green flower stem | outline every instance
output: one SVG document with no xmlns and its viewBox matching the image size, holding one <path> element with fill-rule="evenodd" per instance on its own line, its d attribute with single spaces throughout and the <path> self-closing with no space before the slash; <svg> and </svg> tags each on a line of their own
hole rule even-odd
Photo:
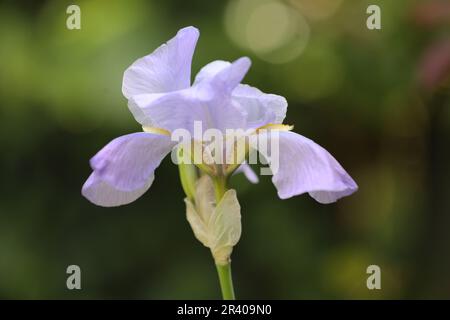
<svg viewBox="0 0 450 320">
<path fill-rule="evenodd" d="M 231 270 L 231 261 L 226 264 L 216 264 L 216 266 L 219 278 L 220 286 L 221 286 L 222 296 L 224 300 L 235 300 L 235 297 L 233 284 Z M 218 204 L 227 190 L 226 185 L 227 181 L 225 176 L 219 176 L 213 178 L 214 188 L 215 192 L 216 202 Z"/>
<path fill-rule="evenodd" d="M 220 265 L 216 264 L 216 266 L 219 278 L 222 293 L 223 299 L 224 300 L 235 300 L 235 296 L 234 291 L 231 270 L 231 264 L 229 263 L 224 265 Z"/>
</svg>

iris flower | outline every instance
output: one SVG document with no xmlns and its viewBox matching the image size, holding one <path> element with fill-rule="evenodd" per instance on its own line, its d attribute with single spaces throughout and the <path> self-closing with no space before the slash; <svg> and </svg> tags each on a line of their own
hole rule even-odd
<svg viewBox="0 0 450 320">
<path fill-rule="evenodd" d="M 143 131 L 122 136 L 111 141 L 89 161 L 93 171 L 82 188 L 82 194 L 94 204 L 107 207 L 123 205 L 135 201 L 149 189 L 155 178 L 155 171 L 165 157 L 181 145 L 170 137 L 177 130 L 182 129 L 194 135 L 194 124 L 199 121 L 205 130 L 214 129 L 225 134 L 228 129 L 241 129 L 251 133 L 252 137 L 258 137 L 262 131 L 276 132 L 279 146 L 278 167 L 273 172 L 272 180 L 282 200 L 308 192 L 319 203 L 331 203 L 356 191 L 358 186 L 337 161 L 323 148 L 311 140 L 291 131 L 292 127 L 283 124 L 287 109 L 286 99 L 278 95 L 265 93 L 241 82 L 252 64 L 246 56 L 231 63 L 219 60 L 209 63 L 200 70 L 191 85 L 191 62 L 200 31 L 193 27 L 187 27 L 178 31 L 177 35 L 150 54 L 135 61 L 124 73 L 122 92 L 128 100 L 128 106 L 137 122 L 142 126 Z M 234 190 L 227 190 L 226 183 L 232 173 L 241 171 L 253 182 L 257 182 L 257 176 L 242 158 L 239 163 L 228 165 L 217 164 L 209 165 L 204 164 L 190 165 L 179 163 L 181 182 L 186 195 L 187 218 L 198 240 L 211 249 L 218 268 L 224 298 L 234 298 L 229 266 L 232 247 L 238 242 L 240 234 L 240 207 Z M 260 151 L 266 158 L 271 159 L 270 150 L 265 152 Z"/>
</svg>

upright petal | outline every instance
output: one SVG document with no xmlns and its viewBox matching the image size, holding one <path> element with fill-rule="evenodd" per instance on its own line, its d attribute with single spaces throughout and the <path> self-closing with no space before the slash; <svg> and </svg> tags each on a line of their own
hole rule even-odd
<svg viewBox="0 0 450 320">
<path fill-rule="evenodd" d="M 166 43 L 159 47 L 152 53 L 135 61 L 124 73 L 122 89 L 124 96 L 129 99 L 134 95 L 138 94 L 159 93 L 168 92 L 188 88 L 190 85 L 191 67 L 191 63 L 196 44 L 199 36 L 199 31 L 193 27 L 187 27 L 178 31 L 177 35 Z"/>
<path fill-rule="evenodd" d="M 93 157 L 90 162 L 93 172 L 82 188 L 82 194 L 92 202 L 101 206 L 115 206 L 125 204 L 134 201 L 148 189 L 154 180 L 154 171 L 159 165 L 163 158 L 170 152 L 174 145 L 169 136 L 147 133 L 133 133 L 115 139 L 108 144 Z"/>
<path fill-rule="evenodd" d="M 224 132 L 228 129 L 246 129 L 246 115 L 232 99 L 231 93 L 240 83 L 250 68 L 251 62 L 246 56 L 235 61 L 215 74 L 215 75 L 196 84 L 193 88 L 195 90 L 212 93 L 208 102 L 205 117 L 205 128 L 214 128 Z"/>
<path fill-rule="evenodd" d="M 358 189 L 357 185 L 353 180 L 332 155 L 323 148 L 311 140 L 295 133 L 294 132 L 277 132 L 279 136 L 275 141 L 278 141 L 279 151 L 278 158 L 274 150 L 273 144 L 269 149 L 269 158 L 265 155 L 274 174 L 272 180 L 278 191 L 279 198 L 284 199 L 307 192 L 317 201 L 325 204 L 337 201 L 339 198 L 350 195 Z M 273 143 L 274 138 L 272 137 L 270 142 Z"/>
<path fill-rule="evenodd" d="M 251 65 L 250 59 L 246 57 L 243 57 L 238 59 L 232 63 L 228 63 L 228 65 L 223 68 L 210 77 L 204 79 L 208 79 L 208 81 L 202 81 L 198 83 L 208 83 L 213 86 L 218 90 L 222 91 L 226 94 L 230 94 L 240 83 L 243 79 L 248 71 Z"/>
<path fill-rule="evenodd" d="M 199 71 L 195 77 L 194 84 L 197 84 L 216 75 L 217 73 L 230 66 L 231 64 L 230 62 L 221 60 L 216 60 L 211 62 L 206 65 Z"/>
<path fill-rule="evenodd" d="M 228 129 L 245 129 L 246 123 L 245 115 L 231 99 L 231 93 L 242 79 L 250 66 L 250 62 L 248 58 L 242 58 L 237 60 L 211 77 L 205 77 L 202 81 L 196 82 L 192 88 L 163 94 L 142 94 L 133 96 L 130 102 L 130 108 L 138 121 L 143 124 L 150 123 L 154 126 L 171 131 L 178 129 L 186 129 L 193 133 L 194 121 L 201 122 L 203 130 L 214 128 L 224 132 Z"/>
<path fill-rule="evenodd" d="M 187 129 L 193 136 L 194 126 L 194 121 L 200 121 L 203 123 L 207 121 L 207 104 L 210 99 L 208 92 L 194 90 L 191 88 L 189 89 L 181 90 L 165 94 L 147 94 L 135 95 L 130 99 L 129 104 L 130 109 L 138 122 L 145 126 L 151 126 L 164 129 L 172 132 L 178 129 Z"/>
<path fill-rule="evenodd" d="M 285 98 L 281 96 L 273 94 L 267 94 L 254 87 L 244 84 L 239 84 L 232 90 L 232 101 L 239 109 L 247 115 L 247 128 L 256 128 L 269 123 L 282 123 L 286 115 L 287 107 L 287 102 Z M 226 61 L 216 60 L 203 67 L 197 75 L 194 83 L 199 83 L 214 76 L 231 65 L 231 63 Z"/>
<path fill-rule="evenodd" d="M 284 97 L 274 94 L 267 94 L 256 88 L 245 84 L 239 84 L 234 90 L 232 94 L 234 100 L 235 100 L 240 104 L 241 108 L 245 109 L 248 115 L 247 121 L 255 127 L 259 127 L 271 123 L 281 124 L 286 116 L 287 108 L 287 102 Z"/>
</svg>

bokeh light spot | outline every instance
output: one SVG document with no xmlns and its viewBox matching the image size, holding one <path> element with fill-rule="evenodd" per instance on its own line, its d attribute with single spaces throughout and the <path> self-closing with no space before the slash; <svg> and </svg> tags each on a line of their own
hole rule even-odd
<svg viewBox="0 0 450 320">
<path fill-rule="evenodd" d="M 258 7 L 251 14 L 247 25 L 246 32 L 249 47 L 255 51 L 261 53 L 268 52 L 283 45 L 291 37 L 292 30 L 290 25 L 289 12 L 283 4 L 273 1 L 275 2 L 269 2 Z M 266 28 L 260 28 L 263 23 L 265 24 Z"/>
<path fill-rule="evenodd" d="M 289 3 L 300 10 L 307 18 L 314 20 L 323 20 L 328 18 L 335 14 L 341 5 L 343 0 L 290 0 Z"/>
<path fill-rule="evenodd" d="M 273 63 L 286 63 L 298 57 L 304 50 L 309 40 L 310 28 L 307 22 L 301 14 L 294 8 L 276 0 L 235 0 L 230 2 L 225 13 L 225 26 L 228 34 L 235 43 L 242 48 L 251 51 L 263 60 Z"/>
</svg>

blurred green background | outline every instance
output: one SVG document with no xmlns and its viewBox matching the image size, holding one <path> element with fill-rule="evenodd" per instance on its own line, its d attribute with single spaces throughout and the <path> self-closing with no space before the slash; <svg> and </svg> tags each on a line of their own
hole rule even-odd
<svg viewBox="0 0 450 320">
<path fill-rule="evenodd" d="M 267 175 L 256 185 L 251 185 L 241 175 L 233 178 L 242 208 L 243 235 L 232 256 L 237 298 L 286 299 L 335 299 L 450 298 L 450 83 L 450 1 L 391 1 L 311 0 L 153 1 L 97 0 L 68 2 L 54 1 L 1 1 L 0 10 L 0 136 L 2 149 L 0 161 L 0 298 L 77 298 L 213 299 L 221 297 L 211 254 L 195 239 L 185 217 L 184 197 L 178 178 L 178 171 L 168 157 L 157 171 L 155 183 L 143 197 L 128 206 L 107 209 L 94 206 L 81 196 L 80 188 L 91 171 L 87 161 L 108 142 L 117 136 L 141 130 L 127 108 L 121 89 L 123 72 L 132 62 L 171 38 L 179 28 L 192 24 L 200 29 L 201 34 L 193 62 L 193 74 L 213 59 L 233 60 L 246 54 L 254 62 L 244 82 L 286 97 L 289 103 L 286 123 L 295 124 L 295 130 L 329 149 L 359 184 L 359 192 L 332 205 L 321 205 L 306 195 L 281 201 Z M 366 289 L 366 267 L 374 263 L 382 267 L 382 291 Z M 66 268 L 73 263 L 82 269 L 82 291 L 66 289 Z M 370 3 L 381 6 L 382 30 L 368 30 L 366 9 Z M 76 3 L 81 9 L 81 30 L 66 29 L 67 5 Z"/>
</svg>

